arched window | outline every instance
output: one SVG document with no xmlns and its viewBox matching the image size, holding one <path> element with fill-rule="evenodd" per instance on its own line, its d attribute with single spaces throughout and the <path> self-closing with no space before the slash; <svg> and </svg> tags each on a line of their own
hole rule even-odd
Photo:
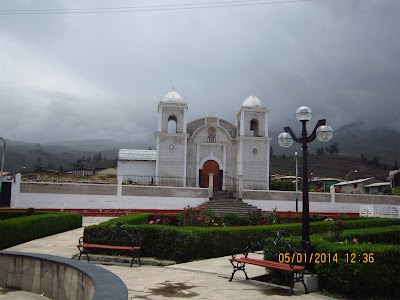
<svg viewBox="0 0 400 300">
<path fill-rule="evenodd" d="M 254 137 L 258 137 L 259 135 L 259 124 L 257 119 L 252 119 L 250 122 L 250 135 Z"/>
<path fill-rule="evenodd" d="M 216 143 L 216 129 L 213 127 L 209 127 L 208 130 L 208 135 L 207 142 L 210 143 Z"/>
<path fill-rule="evenodd" d="M 173 116 L 173 115 L 168 118 L 168 133 L 177 133 L 177 120 L 176 116 Z"/>
</svg>

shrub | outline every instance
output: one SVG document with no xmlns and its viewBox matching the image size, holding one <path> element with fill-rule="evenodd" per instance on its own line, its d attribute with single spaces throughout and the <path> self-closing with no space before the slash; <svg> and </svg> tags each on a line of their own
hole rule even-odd
<svg viewBox="0 0 400 300">
<path fill-rule="evenodd" d="M 386 298 L 395 299 L 400 297 L 400 290 L 392 287 L 397 286 L 400 281 L 400 265 L 398 259 L 400 252 L 400 246 L 386 245 L 348 244 L 332 243 L 324 241 L 317 237 L 312 237 L 312 243 L 313 251 L 320 253 L 329 253 L 332 255 L 337 254 L 338 262 L 324 263 L 315 264 L 314 268 L 319 277 L 319 283 L 320 289 L 346 297 L 362 299 L 375 298 Z"/>
<path fill-rule="evenodd" d="M 360 243 L 382 244 L 386 244 L 399 245 L 400 243 L 400 225 L 393 225 L 395 226 L 380 227 L 376 227 L 361 229 L 357 229 L 347 230 L 342 232 L 342 239 L 350 241 L 355 238 Z"/>
<path fill-rule="evenodd" d="M 201 206 L 197 208 L 191 207 L 189 205 L 186 207 L 184 207 L 184 211 L 178 215 L 179 224 L 183 226 L 214 226 L 215 212 L 214 214 L 213 210 L 204 206 Z"/>
<path fill-rule="evenodd" d="M 399 186 L 397 187 L 393 187 L 392 192 L 394 195 L 400 196 L 400 187 Z"/>
<path fill-rule="evenodd" d="M 295 191 L 295 183 L 294 183 L 290 181 L 271 181 L 270 184 L 270 189 L 273 190 L 290 191 Z"/>
<path fill-rule="evenodd" d="M 0 232 L 2 233 L 0 236 L 0 249 L 4 249 L 10 247 L 29 241 L 39 238 L 74 229 L 82 226 L 82 215 L 69 213 L 49 213 L 47 214 L 42 214 L 13 218 L 1 221 L 0 222 Z"/>
<path fill-rule="evenodd" d="M 31 207 L 29 208 L 27 208 L 26 213 L 27 217 L 28 216 L 35 214 L 35 209 Z"/>
<path fill-rule="evenodd" d="M 240 215 L 233 213 L 229 213 L 222 216 L 222 222 L 227 226 L 237 226 L 242 225 L 243 221 Z"/>
</svg>

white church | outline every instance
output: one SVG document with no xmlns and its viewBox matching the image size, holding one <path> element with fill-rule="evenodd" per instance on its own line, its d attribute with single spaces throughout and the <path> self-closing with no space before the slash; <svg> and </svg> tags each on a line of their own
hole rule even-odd
<svg viewBox="0 0 400 300">
<path fill-rule="evenodd" d="M 118 156 L 118 176 L 122 177 L 125 183 L 189 187 L 209 187 L 209 175 L 213 173 L 213 190 L 230 190 L 240 182 L 248 189 L 269 190 L 270 144 L 270 139 L 268 135 L 268 109 L 262 105 L 259 99 L 252 94 L 245 99 L 242 106 L 236 116 L 236 125 L 215 116 L 210 116 L 187 122 L 188 105 L 177 92 L 173 90 L 167 94 L 158 106 L 158 129 L 155 135 L 157 143 L 156 150 L 120 149 Z"/>
</svg>

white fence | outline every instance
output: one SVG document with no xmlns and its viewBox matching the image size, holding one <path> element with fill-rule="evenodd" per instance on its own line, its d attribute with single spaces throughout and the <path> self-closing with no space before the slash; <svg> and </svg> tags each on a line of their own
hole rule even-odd
<svg viewBox="0 0 400 300">
<path fill-rule="evenodd" d="M 400 207 L 398 206 L 375 206 L 369 205 L 371 206 L 365 205 L 367 206 L 360 206 L 360 216 L 367 217 L 377 217 L 396 218 L 400 218 Z"/>
</svg>

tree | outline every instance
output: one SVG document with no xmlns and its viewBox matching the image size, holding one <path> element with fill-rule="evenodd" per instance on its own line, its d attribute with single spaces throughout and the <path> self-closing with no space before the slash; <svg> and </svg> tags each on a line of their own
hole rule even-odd
<svg viewBox="0 0 400 300">
<path fill-rule="evenodd" d="M 50 170 L 54 170 L 55 168 L 55 166 L 53 162 L 49 162 L 47 168 Z"/>
<path fill-rule="evenodd" d="M 64 172 L 64 169 L 62 165 L 60 165 L 60 167 L 58 169 L 59 172 Z"/>
<path fill-rule="evenodd" d="M 42 171 L 43 169 L 41 157 L 39 156 L 36 161 L 35 166 L 35 171 Z"/>
<path fill-rule="evenodd" d="M 365 165 L 368 165 L 369 162 L 367 158 L 365 157 L 363 153 L 361 153 L 361 163 Z"/>
<path fill-rule="evenodd" d="M 393 170 L 398 170 L 399 168 L 398 162 L 397 159 L 397 157 L 394 162 Z"/>
<path fill-rule="evenodd" d="M 325 150 L 331 155 L 336 154 L 334 153 L 338 154 L 339 152 L 339 150 L 338 143 L 333 143 L 335 144 L 331 144 L 329 147 L 325 147 Z"/>
<path fill-rule="evenodd" d="M 324 147 L 320 147 L 322 148 L 317 148 L 316 150 L 316 154 L 319 155 L 324 155 L 325 154 L 325 150 Z"/>
</svg>

